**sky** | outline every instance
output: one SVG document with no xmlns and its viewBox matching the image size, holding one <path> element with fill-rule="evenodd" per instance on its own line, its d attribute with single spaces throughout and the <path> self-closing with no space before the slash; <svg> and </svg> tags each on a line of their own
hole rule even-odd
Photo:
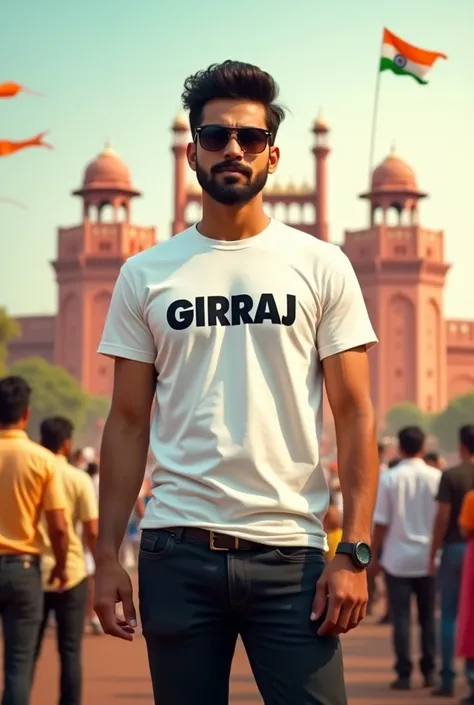
<svg viewBox="0 0 474 705">
<path fill-rule="evenodd" d="M 450 263 L 444 310 L 448 317 L 474 318 L 474 297 L 467 294 L 472 278 L 474 235 L 472 216 L 474 148 L 474 62 L 472 58 L 473 0 L 400 0 L 393 2 L 374 0 L 295 0 L 288 2 L 241 0 L 235 4 L 216 0 L 142 0 L 135 4 L 127 0 L 80 0 L 4 0 L 0 4 L 0 82 L 14 80 L 46 95 L 42 98 L 22 94 L 13 100 L 0 102 L 0 139 L 22 139 L 47 129 L 55 150 L 31 149 L 0 159 L 0 198 L 23 202 L 27 209 L 0 201 L 0 303 L 15 315 L 55 313 L 58 296 L 51 263 L 56 253 L 57 228 L 79 224 L 81 217 L 80 200 L 70 195 L 81 183 L 85 165 L 101 151 L 107 139 L 130 168 L 134 184 L 144 195 L 133 202 L 132 219 L 138 225 L 157 227 L 160 240 L 169 237 L 172 218 L 173 182 L 170 123 L 181 108 L 180 97 L 185 77 L 212 63 L 231 58 L 255 63 L 271 73 L 280 84 L 280 99 L 291 111 L 278 136 L 282 154 L 278 181 L 313 181 L 311 124 L 321 108 L 330 126 L 329 197 L 330 239 L 341 244 L 344 230 L 367 226 L 367 205 L 357 197 L 366 189 L 373 101 L 383 26 L 414 45 L 448 54 L 448 61 L 438 61 L 428 77 L 430 85 L 421 87 L 412 79 L 382 74 L 375 155 L 376 164 L 389 153 L 391 145 L 415 170 L 420 188 L 431 196 L 421 203 L 421 225 L 445 231 L 445 256 Z"/>
</svg>

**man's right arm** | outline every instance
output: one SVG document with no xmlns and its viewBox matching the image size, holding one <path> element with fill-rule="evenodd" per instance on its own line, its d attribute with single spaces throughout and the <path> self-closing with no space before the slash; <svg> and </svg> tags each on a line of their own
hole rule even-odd
<svg viewBox="0 0 474 705">
<path fill-rule="evenodd" d="M 130 577 L 119 563 L 118 554 L 132 510 L 142 485 L 148 452 L 151 408 L 156 386 L 157 375 L 155 370 L 156 348 L 154 339 L 144 315 L 144 305 L 140 295 L 144 286 L 135 280 L 139 275 L 128 260 L 122 268 L 114 289 L 101 342 L 98 351 L 114 359 L 114 382 L 111 408 L 104 430 L 101 448 L 99 498 L 99 532 L 96 554 L 96 601 L 95 608 L 105 633 L 131 641 L 136 621 Z M 124 621 L 116 613 L 117 600 L 123 604 Z"/>
<path fill-rule="evenodd" d="M 99 535 L 97 547 L 97 561 L 117 560 L 120 548 L 130 516 L 140 491 L 143 480 L 149 444 L 150 418 L 152 404 L 156 383 L 156 373 L 154 365 L 121 358 L 116 358 L 115 363 L 114 388 L 111 409 L 104 430 L 101 449 L 100 468 L 99 512 Z"/>
<path fill-rule="evenodd" d="M 60 477 L 53 465 L 48 470 L 48 479 L 44 490 L 43 499 L 43 506 L 48 534 L 55 559 L 55 566 L 51 575 L 51 582 L 58 580 L 60 590 L 67 584 L 67 578 L 65 570 L 68 547 L 69 542 L 65 510 L 66 506 L 66 500 Z"/>
</svg>

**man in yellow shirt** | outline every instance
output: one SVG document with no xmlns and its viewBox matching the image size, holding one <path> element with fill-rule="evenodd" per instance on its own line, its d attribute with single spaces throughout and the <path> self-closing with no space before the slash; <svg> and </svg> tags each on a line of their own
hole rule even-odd
<svg viewBox="0 0 474 705">
<path fill-rule="evenodd" d="M 29 701 L 35 648 L 42 617 L 43 595 L 41 588 L 40 557 L 43 547 L 39 521 L 40 513 L 44 510 L 49 539 L 54 555 L 48 578 L 53 581 L 62 589 L 66 583 L 65 561 L 67 552 L 67 535 L 64 509 L 66 505 L 62 486 L 57 477 L 54 455 L 29 439 L 26 432 L 29 417 L 31 389 L 24 379 L 12 376 L 0 379 L 0 614 L 3 628 L 4 650 L 4 686 L 2 705 L 28 705 Z"/>
<path fill-rule="evenodd" d="M 56 615 L 58 648 L 61 664 L 60 691 L 60 705 L 81 705 L 82 675 L 81 649 L 88 598 L 88 578 L 82 539 L 77 533 L 78 526 L 82 524 L 82 537 L 88 549 L 94 556 L 98 527 L 98 511 L 96 495 L 91 479 L 87 473 L 74 467 L 68 463 L 72 448 L 73 424 L 67 419 L 59 416 L 46 419 L 41 424 L 41 444 L 55 454 L 56 470 L 63 486 L 67 502 L 66 517 L 69 540 L 66 568 L 68 580 L 64 590 L 60 591 L 57 585 L 51 584 L 49 577 L 54 560 L 51 546 L 47 546 L 42 558 L 43 588 L 45 592 L 43 620 L 40 631 L 36 653 L 36 660 L 39 656 L 44 635 L 51 611 Z"/>
</svg>

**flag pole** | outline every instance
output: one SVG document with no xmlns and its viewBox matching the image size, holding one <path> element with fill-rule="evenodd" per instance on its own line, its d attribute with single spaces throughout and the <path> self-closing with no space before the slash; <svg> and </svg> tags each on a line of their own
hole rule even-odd
<svg viewBox="0 0 474 705">
<path fill-rule="evenodd" d="M 368 175 L 368 189 L 370 192 L 371 186 L 372 174 L 374 166 L 375 148 L 376 143 L 377 121 L 379 108 L 380 86 L 381 81 L 380 60 L 382 55 L 383 37 L 382 40 L 379 55 L 377 69 L 377 73 L 375 89 L 373 109 L 372 122 L 370 140 Z"/>
</svg>

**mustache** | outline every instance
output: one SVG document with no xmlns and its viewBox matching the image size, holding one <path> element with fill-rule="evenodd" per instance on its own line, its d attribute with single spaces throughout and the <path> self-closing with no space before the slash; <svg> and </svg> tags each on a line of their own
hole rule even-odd
<svg viewBox="0 0 474 705">
<path fill-rule="evenodd" d="M 230 169 L 243 174 L 250 177 L 252 173 L 251 169 L 243 165 L 239 162 L 228 160 L 212 166 L 211 172 L 214 174 Z"/>
</svg>

